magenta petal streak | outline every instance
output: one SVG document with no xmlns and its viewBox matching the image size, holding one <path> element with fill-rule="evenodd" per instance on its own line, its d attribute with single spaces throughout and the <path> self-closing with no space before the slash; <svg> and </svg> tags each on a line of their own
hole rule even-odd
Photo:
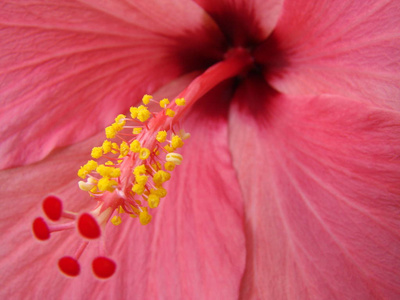
<svg viewBox="0 0 400 300">
<path fill-rule="evenodd" d="M 49 1 L 2 1 L 0 5 L 0 45 L 2 53 L 0 57 L 0 135 L 2 139 L 0 168 L 35 162 L 43 157 L 56 147 L 68 145 L 88 137 L 103 129 L 119 113 L 126 110 L 147 92 L 151 92 L 193 68 L 204 60 L 220 58 L 222 54 L 220 46 L 222 37 L 215 23 L 205 15 L 200 7 L 190 1 L 170 1 L 168 5 L 161 1 L 129 2 L 119 1 Z"/>
<path fill-rule="evenodd" d="M 400 91 L 399 87 L 400 77 L 400 2 L 396 0 L 343 1 L 322 0 L 322 1 L 297 0 L 293 1 L 285 1 L 282 14 L 273 33 L 266 41 L 264 45 L 257 50 L 256 58 L 270 66 L 265 71 L 265 77 L 272 86 L 283 93 L 295 95 L 303 95 L 327 93 L 339 95 L 349 98 L 355 98 L 371 103 L 380 107 L 400 109 Z M 278 48 L 278 53 L 270 54 L 271 44 Z M 276 55 L 280 55 L 281 59 L 277 59 Z"/>
<path fill-rule="evenodd" d="M 246 83 L 236 95 L 236 103 L 232 106 L 230 116 L 230 142 L 235 166 L 244 195 L 247 244 L 248 251 L 246 272 L 242 284 L 242 299 L 280 299 L 395 299 L 400 293 L 400 217 L 399 188 L 400 146 L 398 140 L 400 133 L 400 114 L 372 107 L 356 101 L 336 96 L 296 97 L 278 95 L 254 83 Z M 253 110 L 250 104 L 242 104 L 242 98 L 264 99 L 264 108 L 257 102 L 257 110 Z"/>
</svg>

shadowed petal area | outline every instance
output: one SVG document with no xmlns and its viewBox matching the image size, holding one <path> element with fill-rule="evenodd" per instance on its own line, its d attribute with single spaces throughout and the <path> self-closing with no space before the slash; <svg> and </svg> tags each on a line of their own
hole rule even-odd
<svg viewBox="0 0 400 300">
<path fill-rule="evenodd" d="M 283 0 L 234 0 L 213 1 L 207 0 L 195 0 L 217 23 L 225 35 L 229 44 L 236 46 L 249 46 L 262 41 L 269 35 L 277 23 L 281 11 Z"/>
<path fill-rule="evenodd" d="M 241 299 L 397 299 L 400 295 L 400 217 L 400 141 L 400 115 L 390 110 L 381 109 L 342 97 L 326 95 L 311 97 L 297 97 L 278 95 L 264 87 L 261 82 L 245 83 L 237 93 L 230 112 L 230 141 L 234 165 L 237 172 L 245 203 L 245 217 L 247 244 L 247 256 L 246 269 L 241 288 Z"/>
<path fill-rule="evenodd" d="M 362 99 L 380 107 L 400 109 L 399 71 L 400 67 L 400 5 L 399 1 L 392 0 L 345 1 L 301 1 L 285 1 L 282 15 L 272 35 L 257 52 L 256 56 L 259 61 L 266 63 L 265 76 L 268 82 L 283 93 L 298 95 L 327 93 L 340 95 L 344 97 Z"/>
<path fill-rule="evenodd" d="M 138 220 L 126 216 L 118 227 L 110 224 L 106 231 L 106 245 L 110 252 L 108 256 L 116 261 L 117 269 L 114 277 L 105 282 L 96 280 L 90 272 L 91 261 L 98 255 L 98 244 L 92 242 L 80 260 L 81 272 L 78 279 L 65 279 L 57 270 L 57 260 L 62 256 L 72 255 L 78 244 L 74 241 L 78 235 L 74 232 L 71 237 L 65 232 L 54 234 L 48 243 L 40 243 L 34 239 L 29 231 L 31 221 L 40 214 L 40 199 L 49 192 L 64 199 L 64 209 L 80 211 L 93 205 L 91 198 L 77 188 L 76 170 L 88 157 L 91 147 L 99 143 L 104 134 L 85 142 L 58 151 L 39 163 L 0 172 L 0 178 L 5 188 L 0 190 L 0 199 L 11 199 L 17 205 L 10 205 L 8 200 L 1 202 L 0 207 L 4 213 L 0 225 L 1 239 L 4 243 L 0 250 L 0 272 L 3 284 L 2 297 L 22 298 L 28 290 L 33 298 L 52 299 L 81 299 L 85 298 L 108 299 L 233 299 L 238 297 L 240 284 L 245 262 L 245 241 L 243 229 L 243 203 L 228 149 L 227 112 L 225 100 L 228 96 L 221 93 L 207 96 L 210 102 L 201 103 L 187 119 L 184 129 L 192 134 L 182 151 L 183 163 L 175 170 L 167 188 L 168 196 L 162 199 L 159 208 L 150 212 L 154 218 L 148 226 L 141 226 Z M 19 191 L 24 186 L 24 194 Z M 5 230 L 11 226 L 13 231 Z M 219 91 L 226 91 L 225 86 Z"/>
<path fill-rule="evenodd" d="M 0 45 L 2 52 L 0 59 L 0 115 L 2 143 L 0 167 L 4 168 L 37 161 L 56 147 L 68 145 L 92 135 L 111 122 L 116 115 L 141 99 L 143 94 L 153 91 L 185 72 L 204 67 L 221 56 L 222 35 L 216 25 L 199 6 L 189 1 L 170 1 L 167 6 L 162 0 L 142 1 L 53 1 L 40 0 L 36 1 L 2 1 L 0 5 Z"/>
</svg>

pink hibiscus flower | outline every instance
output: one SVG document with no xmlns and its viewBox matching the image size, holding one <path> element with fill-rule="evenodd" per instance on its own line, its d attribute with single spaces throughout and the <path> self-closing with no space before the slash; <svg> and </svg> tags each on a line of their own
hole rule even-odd
<svg viewBox="0 0 400 300">
<path fill-rule="evenodd" d="M 167 6 L 164 1 L 23 1 L 2 1 L 0 9 L 1 168 L 1 240 L 0 297 L 19 298 L 222 299 L 397 299 L 400 295 L 400 142 L 400 58 L 400 5 L 395 1 L 261 1 L 170 1 Z M 93 209 L 93 200 L 78 188 L 76 172 L 90 157 L 90 150 L 104 140 L 104 129 L 118 114 L 127 112 L 146 93 L 152 93 L 155 99 L 184 95 L 191 109 L 177 117 L 184 129 L 193 135 L 181 150 L 184 160 L 166 186 L 168 194 L 154 213 L 150 224 L 142 227 L 136 219 L 125 218 L 120 226 L 106 225 L 105 245 L 90 243 L 80 258 L 81 273 L 77 279 L 65 278 L 55 265 L 60 257 L 74 254 L 81 239 L 75 230 L 54 233 L 49 241 L 43 244 L 34 239 L 30 230 L 32 220 L 41 215 L 41 201 L 49 194 L 60 196 L 67 210 L 81 212 Z M 100 281 L 92 276 L 91 263 L 105 249 L 118 266 L 110 280 Z"/>
</svg>

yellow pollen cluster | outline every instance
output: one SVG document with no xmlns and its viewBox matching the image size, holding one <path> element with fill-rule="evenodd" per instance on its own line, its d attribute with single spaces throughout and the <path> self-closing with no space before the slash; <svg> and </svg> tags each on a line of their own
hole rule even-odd
<svg viewBox="0 0 400 300">
<path fill-rule="evenodd" d="M 92 149 L 91 156 L 96 159 L 100 158 L 103 154 L 103 152 L 102 147 L 95 147 Z"/>
<path fill-rule="evenodd" d="M 159 122 L 149 122 L 154 118 L 161 117 L 164 121 L 166 116 L 173 118 L 186 103 L 184 98 L 178 98 L 172 103 L 165 98 L 158 102 L 163 109 L 159 112 L 150 112 L 147 106 L 150 102 L 157 102 L 151 95 L 144 95 L 142 99 L 143 105 L 130 108 L 130 117 L 122 114 L 117 116 L 112 124 L 105 128 L 106 139 L 101 145 L 92 149 L 91 154 L 93 159 L 89 161 L 79 169 L 78 176 L 85 181 L 79 181 L 79 188 L 87 192 L 99 202 L 109 193 L 115 193 L 121 200 L 121 204 L 116 208 L 117 215 L 113 216 L 110 221 L 115 225 L 121 224 L 122 219 L 119 215 L 125 213 L 139 220 L 142 225 L 146 225 L 153 219 L 149 211 L 158 207 L 162 198 L 166 197 L 167 191 L 163 184 L 169 181 L 176 166 L 181 164 L 183 156 L 175 151 L 184 146 L 184 141 L 191 136 L 182 129 L 177 130 L 176 125 L 164 125 L 165 121 Z M 157 124 L 158 128 L 151 128 L 152 124 Z M 171 124 L 179 123 L 174 120 Z"/>
<path fill-rule="evenodd" d="M 105 128 L 106 136 L 108 138 L 114 138 L 117 134 L 120 130 L 121 131 L 126 123 L 126 119 L 125 121 L 126 116 L 121 114 L 115 118 L 115 122 L 111 125 Z"/>
<path fill-rule="evenodd" d="M 148 105 L 150 102 L 150 101 L 153 97 L 150 95 L 145 94 L 142 99 L 142 101 L 144 105 Z"/>
<path fill-rule="evenodd" d="M 98 165 L 96 161 L 90 160 L 85 165 L 80 168 L 78 172 L 78 176 L 82 178 L 83 179 L 85 179 L 88 174 L 97 168 Z"/>
<path fill-rule="evenodd" d="M 173 137 L 171 141 L 171 147 L 175 148 L 176 149 L 181 147 L 185 144 L 184 143 L 181 138 L 182 137 L 180 137 L 176 135 L 174 136 Z"/>
<path fill-rule="evenodd" d="M 184 106 L 186 103 L 184 98 L 177 98 L 175 101 L 176 105 L 180 106 Z"/>
<path fill-rule="evenodd" d="M 139 153 L 139 157 L 141 160 L 145 160 L 145 159 L 149 158 L 150 154 L 150 150 L 146 148 L 141 148 Z"/>
<path fill-rule="evenodd" d="M 106 177 L 104 177 L 100 179 L 97 184 L 98 188 L 98 190 L 103 192 L 104 191 L 110 191 L 110 192 L 114 191 L 117 186 L 118 183 L 114 180 L 112 180 Z"/>
<path fill-rule="evenodd" d="M 111 220 L 112 224 L 116 225 L 117 226 L 121 224 L 122 222 L 122 220 L 120 216 L 114 216 Z"/>
<path fill-rule="evenodd" d="M 165 114 L 170 117 L 174 117 L 175 115 L 175 111 L 174 111 L 171 109 L 167 108 Z"/>
<path fill-rule="evenodd" d="M 159 131 L 157 134 L 156 140 L 161 143 L 165 142 L 167 136 L 167 132 L 165 131 Z"/>
<path fill-rule="evenodd" d="M 140 134 L 142 132 L 142 128 L 138 127 L 134 128 L 133 127 L 132 133 L 136 135 L 136 134 Z"/>
<path fill-rule="evenodd" d="M 139 120 L 140 122 L 144 122 L 148 120 L 150 118 L 151 114 L 147 107 L 143 105 L 138 106 L 140 107 L 132 107 L 130 108 L 131 118 Z"/>
<path fill-rule="evenodd" d="M 161 100 L 160 103 L 160 107 L 162 108 L 166 108 L 166 106 L 170 103 L 168 99 L 166 98 L 165 98 Z"/>
</svg>

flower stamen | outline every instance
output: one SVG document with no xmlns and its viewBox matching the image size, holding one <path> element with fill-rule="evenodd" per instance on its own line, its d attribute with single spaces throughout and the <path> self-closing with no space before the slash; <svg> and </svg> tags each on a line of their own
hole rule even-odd
<svg viewBox="0 0 400 300">
<path fill-rule="evenodd" d="M 87 192 L 98 203 L 92 211 L 79 214 L 64 211 L 62 201 L 54 196 L 46 197 L 43 202 L 43 210 L 47 218 L 52 222 L 61 222 L 63 217 L 72 220 L 68 223 L 54 224 L 49 224 L 40 216 L 33 221 L 32 229 L 35 237 L 41 241 L 49 239 L 52 232 L 76 228 L 82 237 L 82 242 L 74 256 L 65 256 L 59 259 L 58 265 L 61 272 L 66 275 L 72 277 L 78 276 L 81 270 L 78 260 L 86 248 L 88 243 L 104 239 L 104 230 L 109 221 L 115 225 L 120 225 L 126 215 L 138 219 L 140 224 L 145 225 L 150 224 L 153 217 L 150 212 L 162 204 L 163 199 L 167 194 L 165 183 L 171 179 L 171 175 L 183 160 L 183 156 L 178 153 L 191 135 L 179 127 L 180 120 L 186 111 L 199 99 L 219 83 L 227 79 L 237 75 L 253 63 L 251 56 L 245 49 L 238 48 L 233 50 L 225 60 L 216 64 L 195 79 L 174 101 L 170 102 L 167 98 L 157 101 L 150 95 L 143 96 L 141 105 L 137 107 L 131 107 L 129 116 L 121 114 L 116 117 L 114 123 L 105 128 L 106 140 L 99 146 L 93 148 L 90 154 L 92 158 L 78 170 L 78 176 L 82 179 L 78 184 L 79 188 Z M 116 272 L 116 262 L 102 254 L 92 260 L 92 271 L 97 278 L 104 279 L 111 277 Z M 161 111 L 150 111 L 147 106 L 151 102 L 159 104 Z M 186 102 L 185 97 L 191 101 Z"/>
<path fill-rule="evenodd" d="M 78 276 L 80 272 L 79 258 L 89 242 L 100 238 L 108 221 L 117 226 L 123 222 L 120 215 L 127 214 L 133 217 L 138 217 L 140 224 L 147 225 L 153 220 L 149 210 L 157 208 L 160 203 L 160 199 L 166 196 L 167 192 L 163 184 L 172 178 L 170 174 L 183 159 L 182 155 L 176 153 L 176 163 L 172 162 L 167 153 L 158 151 L 161 149 L 169 149 L 174 151 L 184 145 L 183 139 L 188 137 L 188 134 L 182 135 L 174 132 L 185 132 L 180 128 L 175 129 L 177 122 L 173 122 L 175 113 L 187 102 L 182 98 L 176 99 L 175 103 L 169 104 L 169 100 L 165 98 L 158 103 L 165 108 L 158 112 L 150 112 L 146 105 L 151 101 L 156 102 L 151 95 L 145 95 L 142 100 L 144 105 L 130 108 L 131 118 L 121 114 L 115 118 L 115 122 L 105 129 L 106 138 L 100 146 L 92 148 L 91 159 L 78 170 L 78 175 L 82 180 L 78 182 L 79 188 L 89 193 L 98 203 L 96 209 L 90 212 L 85 212 L 79 215 L 63 211 L 62 201 L 54 196 L 47 196 L 43 202 L 43 210 L 49 221 L 58 222 L 63 217 L 75 219 L 73 222 L 61 224 L 47 224 L 43 218 L 36 218 L 33 224 L 34 235 L 40 240 L 46 240 L 50 238 L 50 232 L 76 228 L 84 241 L 78 250 L 76 256 L 64 256 L 59 260 L 58 265 L 61 272 L 67 276 L 72 277 Z M 93 272 L 96 277 L 102 279 L 110 277 L 116 270 L 116 263 L 102 254 L 94 259 L 92 265 Z M 112 217 L 115 211 L 117 215 Z"/>
</svg>

